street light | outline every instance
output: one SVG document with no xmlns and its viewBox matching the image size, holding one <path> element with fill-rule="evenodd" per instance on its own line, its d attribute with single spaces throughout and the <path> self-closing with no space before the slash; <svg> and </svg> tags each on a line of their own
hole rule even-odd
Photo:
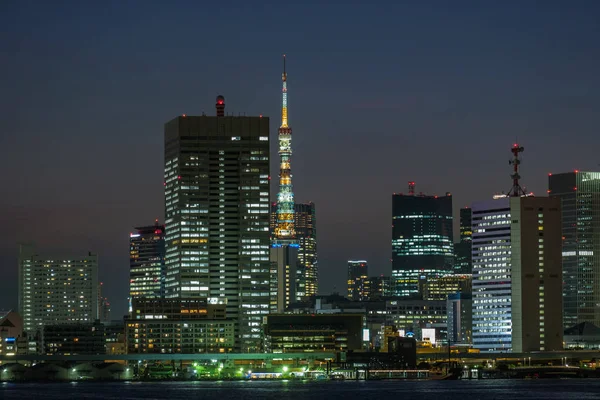
<svg viewBox="0 0 600 400">
<path fill-rule="evenodd" d="M 286 365 L 285 367 L 284 365 L 283 370 L 284 373 L 288 371 L 288 367 Z"/>
</svg>

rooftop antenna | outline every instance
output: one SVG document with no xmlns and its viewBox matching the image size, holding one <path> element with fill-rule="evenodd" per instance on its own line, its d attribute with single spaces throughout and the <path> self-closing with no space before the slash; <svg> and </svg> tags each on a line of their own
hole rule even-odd
<svg viewBox="0 0 600 400">
<path fill-rule="evenodd" d="M 414 195 L 415 191 L 415 182 L 413 181 L 409 181 L 408 184 L 408 194 L 410 195 Z"/>
<path fill-rule="evenodd" d="M 526 192 L 520 185 L 519 181 L 521 177 L 519 173 L 519 166 L 521 162 L 518 155 L 524 151 L 524 147 L 518 145 L 518 143 L 514 143 L 510 151 L 513 153 L 513 158 L 509 161 L 509 165 L 513 165 L 513 173 L 510 175 L 513 180 L 513 186 L 507 194 L 508 197 L 513 197 L 526 196 Z"/>
</svg>

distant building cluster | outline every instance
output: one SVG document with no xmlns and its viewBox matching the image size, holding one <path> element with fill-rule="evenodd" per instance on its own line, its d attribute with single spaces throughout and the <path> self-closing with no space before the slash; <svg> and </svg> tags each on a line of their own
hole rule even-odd
<svg viewBox="0 0 600 400">
<path fill-rule="evenodd" d="M 416 192 L 415 182 L 409 182 L 408 192 L 391 195 L 391 261 L 383 275 L 373 274 L 367 259 L 347 260 L 346 290 L 342 294 L 320 295 L 316 204 L 296 201 L 292 183 L 292 130 L 288 120 L 287 75 L 283 61 L 281 122 L 277 138 L 279 167 L 277 199 L 271 199 L 271 138 L 269 117 L 226 115 L 224 96 L 216 97 L 216 115 L 178 116 L 164 124 L 164 190 L 165 222 L 136 226 L 129 235 L 129 311 L 123 320 L 111 321 L 110 304 L 98 279 L 99 257 L 94 253 L 54 256 L 38 254 L 32 244 L 19 246 L 19 310 L 0 312 L 0 356 L 24 354 L 174 354 L 330 352 L 354 354 L 355 360 L 379 360 L 375 353 L 392 353 L 403 366 L 416 365 L 411 351 L 433 352 L 440 347 L 460 346 L 479 352 L 542 352 L 573 348 L 600 348 L 600 200 L 600 172 L 579 171 L 549 175 L 548 196 L 534 196 L 521 188 L 519 170 L 521 146 L 512 147 L 513 185 L 510 191 L 459 209 L 459 237 L 455 239 L 452 193 L 437 196 Z"/>
</svg>

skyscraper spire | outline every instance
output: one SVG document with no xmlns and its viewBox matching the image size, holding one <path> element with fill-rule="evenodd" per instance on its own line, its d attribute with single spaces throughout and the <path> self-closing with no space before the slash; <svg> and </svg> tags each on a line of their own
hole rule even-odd
<svg viewBox="0 0 600 400">
<path fill-rule="evenodd" d="M 277 198 L 277 214 L 273 245 L 278 246 L 295 243 L 295 204 L 292 184 L 291 165 L 291 151 L 292 130 L 288 125 L 287 90 L 286 55 L 283 55 L 282 92 L 282 98 L 281 125 L 278 131 L 279 154 L 280 158 L 279 191 Z"/>
</svg>

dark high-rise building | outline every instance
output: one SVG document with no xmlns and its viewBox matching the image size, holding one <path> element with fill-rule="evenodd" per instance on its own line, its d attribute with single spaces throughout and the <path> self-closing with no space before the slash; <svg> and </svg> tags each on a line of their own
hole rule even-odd
<svg viewBox="0 0 600 400">
<path fill-rule="evenodd" d="M 348 260 L 347 296 L 350 300 L 357 301 L 365 301 L 369 300 L 370 292 L 369 286 L 370 282 L 368 275 L 368 263 L 364 260 Z"/>
<path fill-rule="evenodd" d="M 369 278 L 369 300 L 380 300 L 383 298 L 391 296 L 392 292 L 391 281 L 391 277 L 389 276 L 379 275 L 381 276 L 373 276 Z"/>
<path fill-rule="evenodd" d="M 409 182 L 409 195 L 397 194 L 392 195 L 392 277 L 395 296 L 409 296 L 418 294 L 419 288 L 419 278 L 423 276 L 438 276 L 452 272 L 453 268 L 453 257 L 452 196 L 448 193 L 444 196 L 429 196 L 421 194 L 414 194 L 414 182 Z"/>
<path fill-rule="evenodd" d="M 590 172 L 576 171 L 567 173 L 553 174 L 549 175 L 549 197 L 559 197 L 561 202 L 562 222 L 562 253 L 563 283 L 563 319 L 564 327 L 568 328 L 580 323 L 588 322 L 600 327 L 600 172 Z"/>
<path fill-rule="evenodd" d="M 297 238 L 299 247 L 298 252 L 297 284 L 296 295 L 298 300 L 302 300 L 308 297 L 316 295 L 318 291 L 318 273 L 317 250 L 317 233 L 315 204 L 311 202 L 307 203 L 295 203 L 295 225 Z"/>
<path fill-rule="evenodd" d="M 156 221 L 155 225 L 139 227 L 136 227 L 134 232 L 130 234 L 130 286 L 129 293 L 130 299 L 141 298 L 156 298 L 164 296 L 165 262 L 165 227 Z"/>
<path fill-rule="evenodd" d="M 471 238 L 472 234 L 471 221 L 471 208 L 466 207 L 460 209 L 460 241 L 454 244 L 454 252 L 455 256 L 454 267 L 454 272 L 458 274 L 472 274 L 472 245 Z"/>
<path fill-rule="evenodd" d="M 165 239 L 166 257 L 165 295 L 169 298 L 181 297 L 202 299 L 225 298 L 227 317 L 236 321 L 236 351 L 253 352 L 261 350 L 262 336 L 261 330 L 262 318 L 269 310 L 269 242 L 269 117 L 224 116 L 224 97 L 217 96 L 217 116 L 180 116 L 165 124 L 165 168 L 164 172 L 166 231 Z"/>
</svg>

